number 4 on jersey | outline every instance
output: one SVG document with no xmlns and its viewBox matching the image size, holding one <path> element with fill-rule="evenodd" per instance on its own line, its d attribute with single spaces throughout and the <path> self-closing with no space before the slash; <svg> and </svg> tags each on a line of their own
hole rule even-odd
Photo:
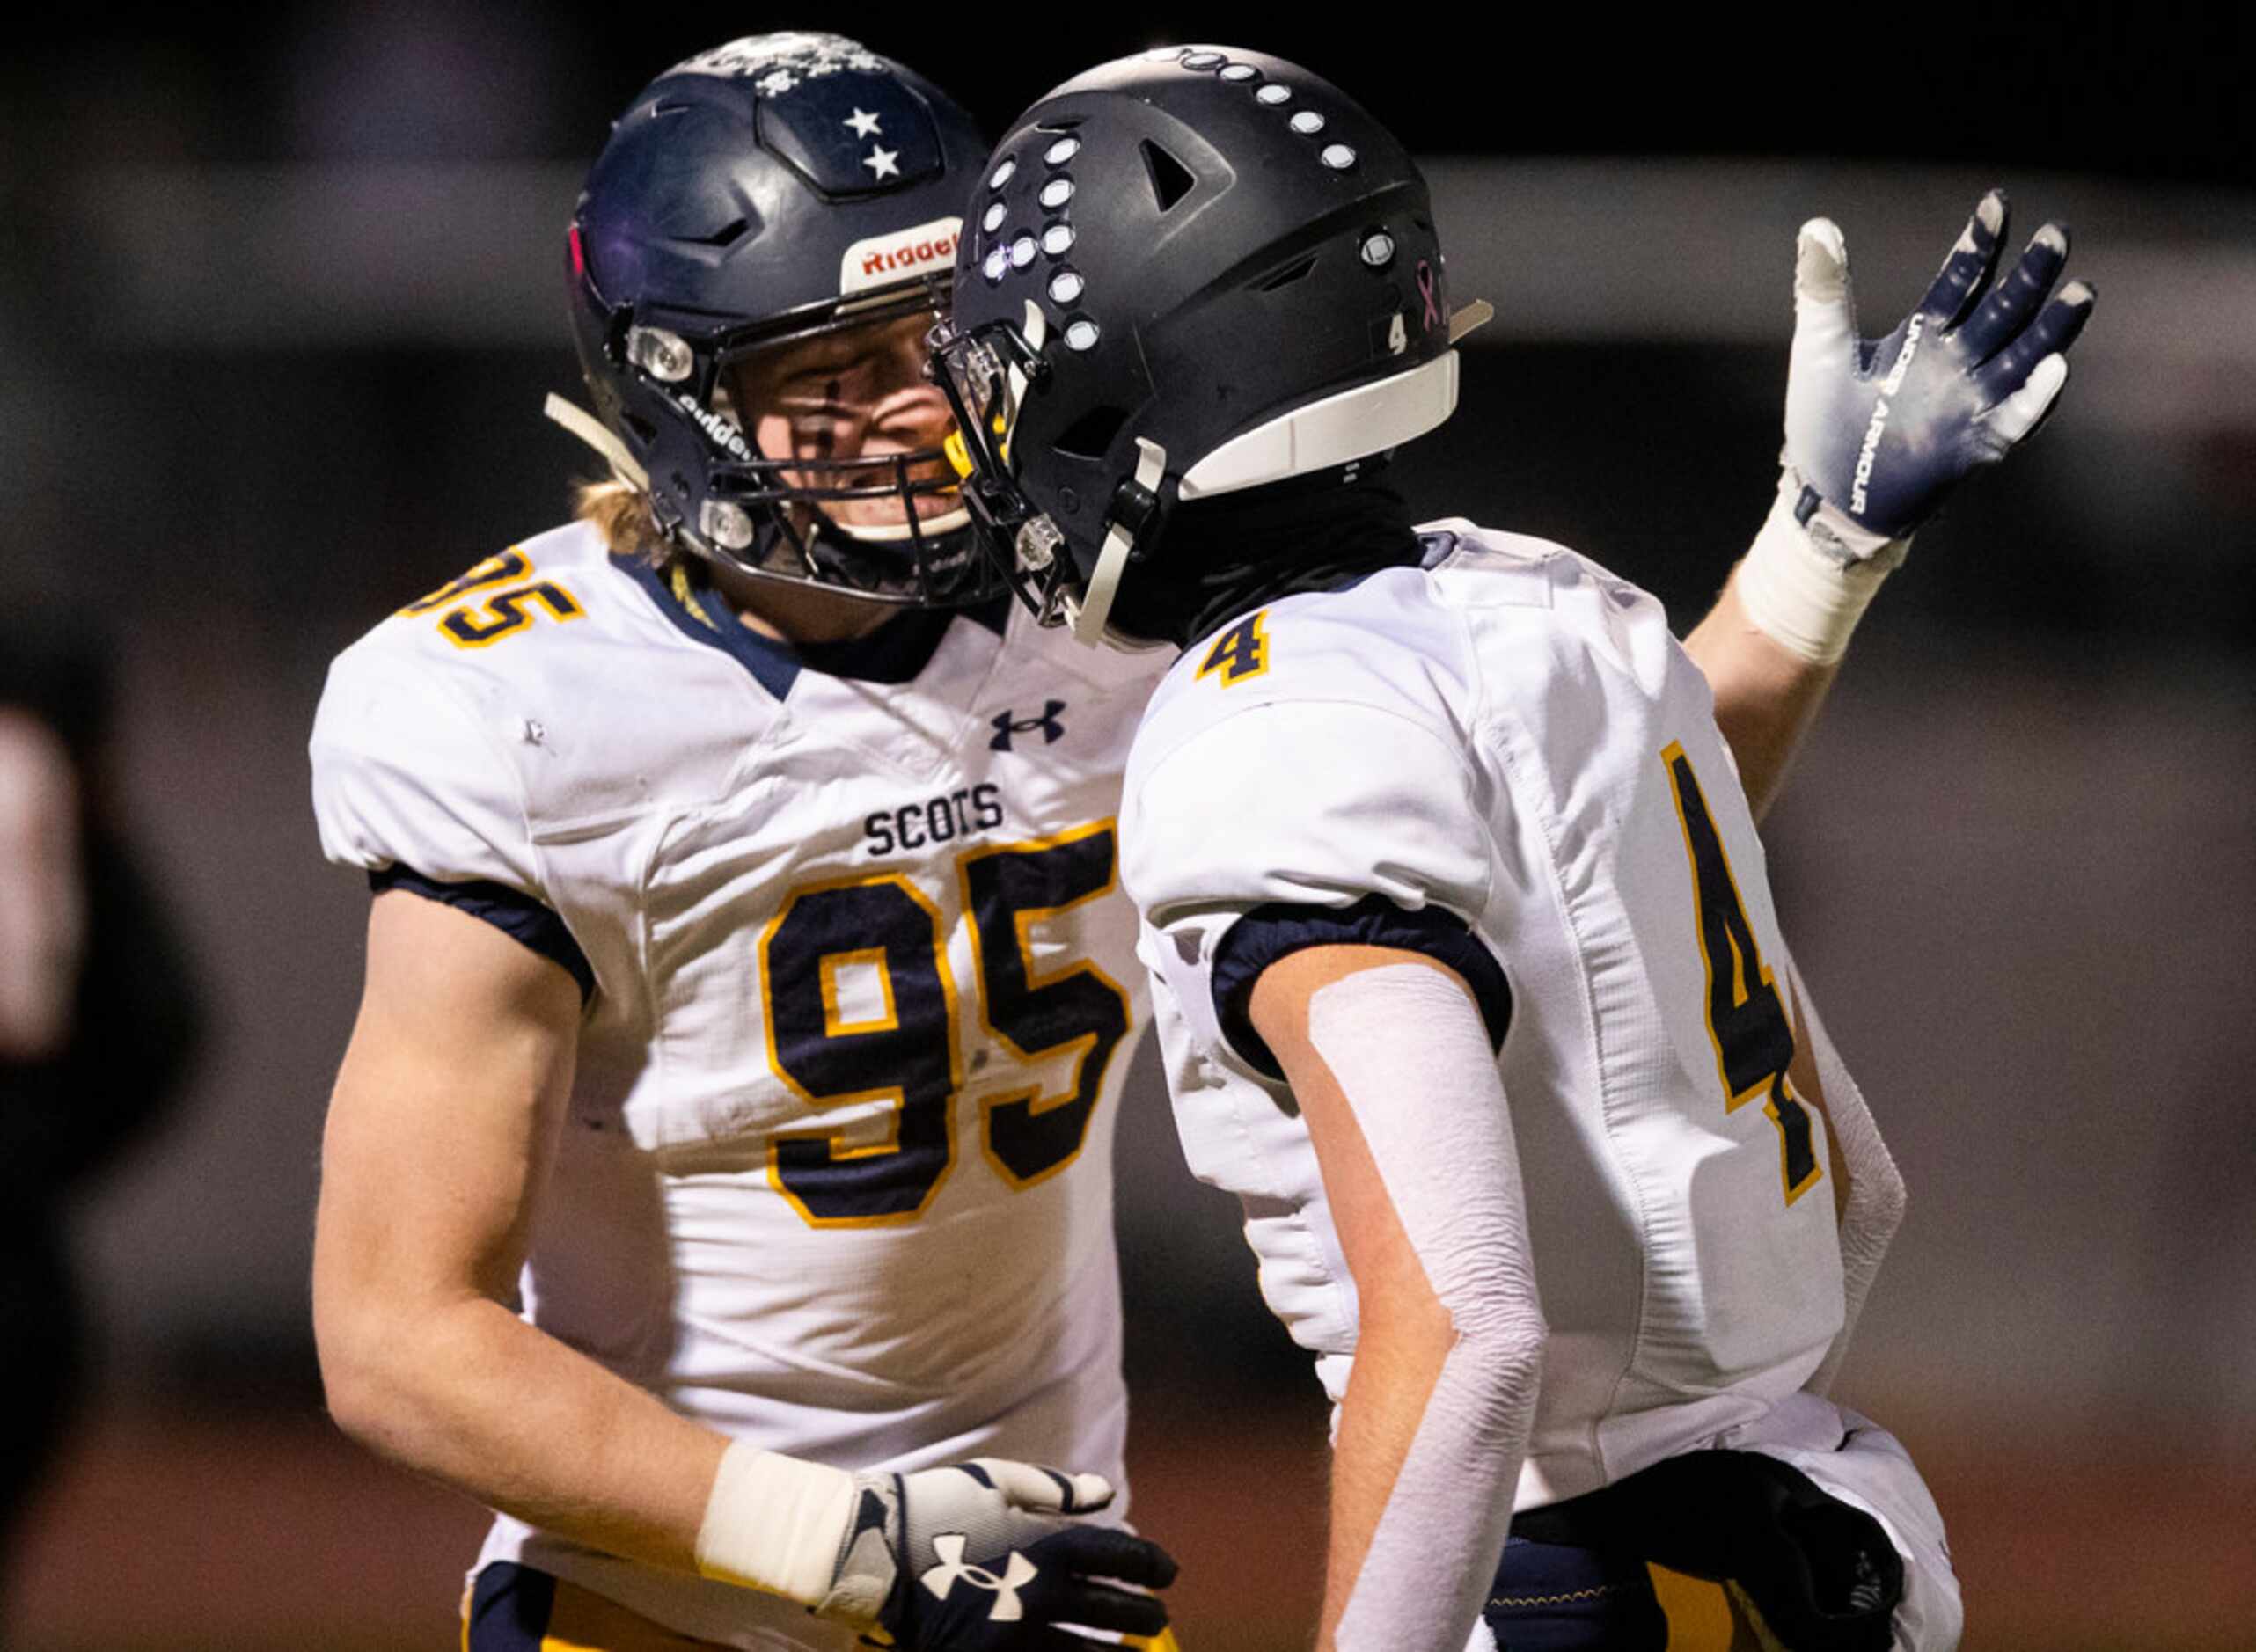
<svg viewBox="0 0 2256 1652">
<path fill-rule="evenodd" d="M 1791 1089 L 1787 1071 L 1795 1056 L 1795 1039 L 1770 970 L 1763 962 L 1720 837 L 1681 744 L 1672 742 L 1661 754 L 1672 785 L 1692 869 L 1699 943 L 1706 971 L 1708 1027 L 1729 1113 L 1760 1095 L 1781 1137 L 1781 1176 L 1790 1205 L 1820 1178 L 1808 1111 Z"/>
<path fill-rule="evenodd" d="M 1257 611 L 1234 625 L 1217 638 L 1195 675 L 1194 680 L 1217 675 L 1224 689 L 1264 673 L 1268 668 L 1268 640 L 1262 626 L 1265 610 Z"/>
</svg>

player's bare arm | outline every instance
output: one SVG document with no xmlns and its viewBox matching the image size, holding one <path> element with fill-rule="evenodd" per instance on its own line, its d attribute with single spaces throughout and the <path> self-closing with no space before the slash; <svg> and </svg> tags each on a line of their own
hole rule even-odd
<svg viewBox="0 0 2256 1652">
<path fill-rule="evenodd" d="M 1753 624 L 1740 596 L 1736 570 L 1710 611 L 1684 640 L 1684 647 L 1707 676 L 1715 698 L 1715 720 L 1727 741 L 1756 818 L 1761 821 L 1782 789 L 1792 757 L 1828 698 L 1840 669 L 1838 662 L 1818 663 L 1791 653 Z"/>
<path fill-rule="evenodd" d="M 845 1621 L 883 1626 L 902 1645 L 1043 1646 L 1056 1616 L 1154 1634 L 1166 1621 L 1158 1601 L 1087 1581 L 1091 1572 L 1163 1587 L 1173 1564 L 1141 1539 L 1058 1518 L 1102 1508 L 1113 1494 L 1105 1480 L 993 1459 L 903 1476 L 866 1476 L 734 1444 L 521 1319 L 509 1305 L 570 1087 L 580 1010 L 577 986 L 564 969 L 457 909 L 398 891 L 377 897 L 370 914 L 367 990 L 328 1115 L 314 1268 L 314 1321 L 330 1407 L 342 1428 L 375 1451 L 490 1506 L 611 1553 L 780 1594 Z M 1035 1559 L 1026 1630 L 949 1642 L 947 1609 L 924 1604 L 904 1574 L 929 1567 L 934 1531 L 971 1526 Z"/>
<path fill-rule="evenodd" d="M 1295 951 L 1264 970 L 1250 998 L 1251 1020 L 1277 1057 L 1306 1121 L 1359 1302 L 1359 1327 L 1335 1452 L 1321 1648 L 1454 1647 L 1479 1608 L 1503 1542 L 1537 1388 L 1545 1333 L 1527 1251 L 1516 1159 L 1483 1020 L 1461 976 L 1424 954 L 1377 947 L 1330 945 Z M 1463 1202 L 1437 1190 L 1421 1161 L 1447 1158 L 1480 1194 Z"/>
<path fill-rule="evenodd" d="M 580 1012 L 579 990 L 567 970 L 478 918 L 413 894 L 380 895 L 370 908 L 365 995 L 328 1113 L 314 1264 L 314 1320 L 330 1407 L 341 1427 L 374 1450 L 475 1499 L 597 1547 L 675 1570 L 693 1569 L 695 1541 L 726 1441 L 520 1319 L 510 1304 L 571 1082 Z"/>
<path fill-rule="evenodd" d="M 1798 233 L 1794 282 L 1797 322 L 1791 356 L 1782 477 L 1771 513 L 1711 611 L 1684 641 L 1710 681 L 1717 715 L 1758 819 L 1776 795 L 1795 748 L 1823 705 L 1857 623 L 1889 572 L 1903 561 L 1914 535 L 1972 471 L 2000 462 L 2049 415 L 2068 378 L 2066 353 L 2088 320 L 2096 294 L 2087 282 L 2071 280 L 2049 299 L 2069 253 L 2066 227 L 2045 223 L 2011 268 L 1996 279 L 2009 216 L 2002 192 L 1981 200 L 1921 303 L 1885 339 L 1858 336 L 1843 236 L 1829 219 L 1812 219 Z"/>
</svg>

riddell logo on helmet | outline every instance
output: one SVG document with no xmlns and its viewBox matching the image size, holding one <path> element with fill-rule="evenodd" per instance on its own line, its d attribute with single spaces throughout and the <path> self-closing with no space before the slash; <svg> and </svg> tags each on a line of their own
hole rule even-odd
<svg viewBox="0 0 2256 1652">
<path fill-rule="evenodd" d="M 915 275 L 949 268 L 953 264 L 962 219 L 951 216 L 855 242 L 847 248 L 841 260 L 839 292 L 844 296 L 889 286 Z"/>
<path fill-rule="evenodd" d="M 678 405 L 695 420 L 714 444 L 741 461 L 749 462 L 752 457 L 751 450 L 742 433 L 729 420 L 700 405 L 691 395 L 677 392 Z"/>
</svg>

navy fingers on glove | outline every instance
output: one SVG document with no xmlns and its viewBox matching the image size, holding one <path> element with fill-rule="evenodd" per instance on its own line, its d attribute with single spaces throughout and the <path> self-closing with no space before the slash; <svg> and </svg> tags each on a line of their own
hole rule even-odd
<svg viewBox="0 0 2256 1652">
<path fill-rule="evenodd" d="M 1807 489 L 1866 532 L 1890 539 L 1905 537 L 1936 511 L 1966 474 L 2000 459 L 2047 416 L 2068 377 L 2065 353 L 2089 318 L 2095 295 L 2089 284 L 2073 281 L 2049 297 L 2069 257 L 2069 236 L 2063 225 L 2044 224 L 2003 278 L 1994 281 L 2009 216 L 2003 194 L 1995 190 L 1982 199 L 1921 303 L 1886 338 L 1868 340 L 1857 333 L 1843 237 L 1830 219 L 1812 219 L 1799 232 L 1795 277 L 1796 323 L 1787 399 L 1784 459 Z"/>
</svg>

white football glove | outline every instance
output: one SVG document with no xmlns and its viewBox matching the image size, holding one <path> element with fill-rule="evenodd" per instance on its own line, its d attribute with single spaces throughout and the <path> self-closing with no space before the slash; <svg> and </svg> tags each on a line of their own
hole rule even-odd
<svg viewBox="0 0 2256 1652">
<path fill-rule="evenodd" d="M 1086 1651 L 1091 1642 L 1055 1626 L 1066 1623 L 1140 1636 L 1160 1634 L 1168 1620 L 1165 1604 L 1155 1597 L 1097 1580 L 1113 1579 L 1149 1589 L 1163 1588 L 1176 1577 L 1176 1565 L 1157 1545 L 1124 1531 L 1070 1519 L 1109 1505 L 1115 1493 L 1105 1479 L 998 1458 L 981 1458 L 912 1473 L 856 1475 L 853 1506 L 830 1591 L 816 1607 L 818 1615 L 864 1626 L 867 1643 L 936 1652 Z"/>
<path fill-rule="evenodd" d="M 1785 462 L 1823 501 L 1865 533 L 1886 539 L 1905 538 L 1932 515 L 1971 470 L 1999 460 L 2047 417 L 2069 375 L 2065 352 L 2089 319 L 2094 291 L 2079 280 L 2046 303 L 2069 255 L 2067 229 L 2051 222 L 2040 228 L 2012 270 L 1991 286 L 2009 212 L 2004 195 L 1995 189 L 1983 197 L 1920 305 L 1882 340 L 1858 337 L 1844 238 L 1830 219 L 1813 218 L 1798 232 L 1795 280 L 1796 314 L 1785 418 Z"/>
<path fill-rule="evenodd" d="M 1796 325 L 1791 348 L 1778 502 L 1741 569 L 1740 593 L 1753 623 L 1797 654 L 1822 663 L 1836 660 L 1880 580 L 1903 559 L 1912 536 L 1973 470 L 1998 462 L 2049 415 L 2069 376 L 2065 353 L 2087 322 L 2096 295 L 2085 281 L 2071 281 L 2047 302 L 2069 254 L 2066 228 L 2045 223 L 2008 274 L 1992 284 L 2009 214 L 2002 191 L 1984 195 L 1921 303 L 1884 340 L 1857 333 L 1844 238 L 1831 219 L 1812 218 L 1798 232 L 1794 283 Z"/>
</svg>

